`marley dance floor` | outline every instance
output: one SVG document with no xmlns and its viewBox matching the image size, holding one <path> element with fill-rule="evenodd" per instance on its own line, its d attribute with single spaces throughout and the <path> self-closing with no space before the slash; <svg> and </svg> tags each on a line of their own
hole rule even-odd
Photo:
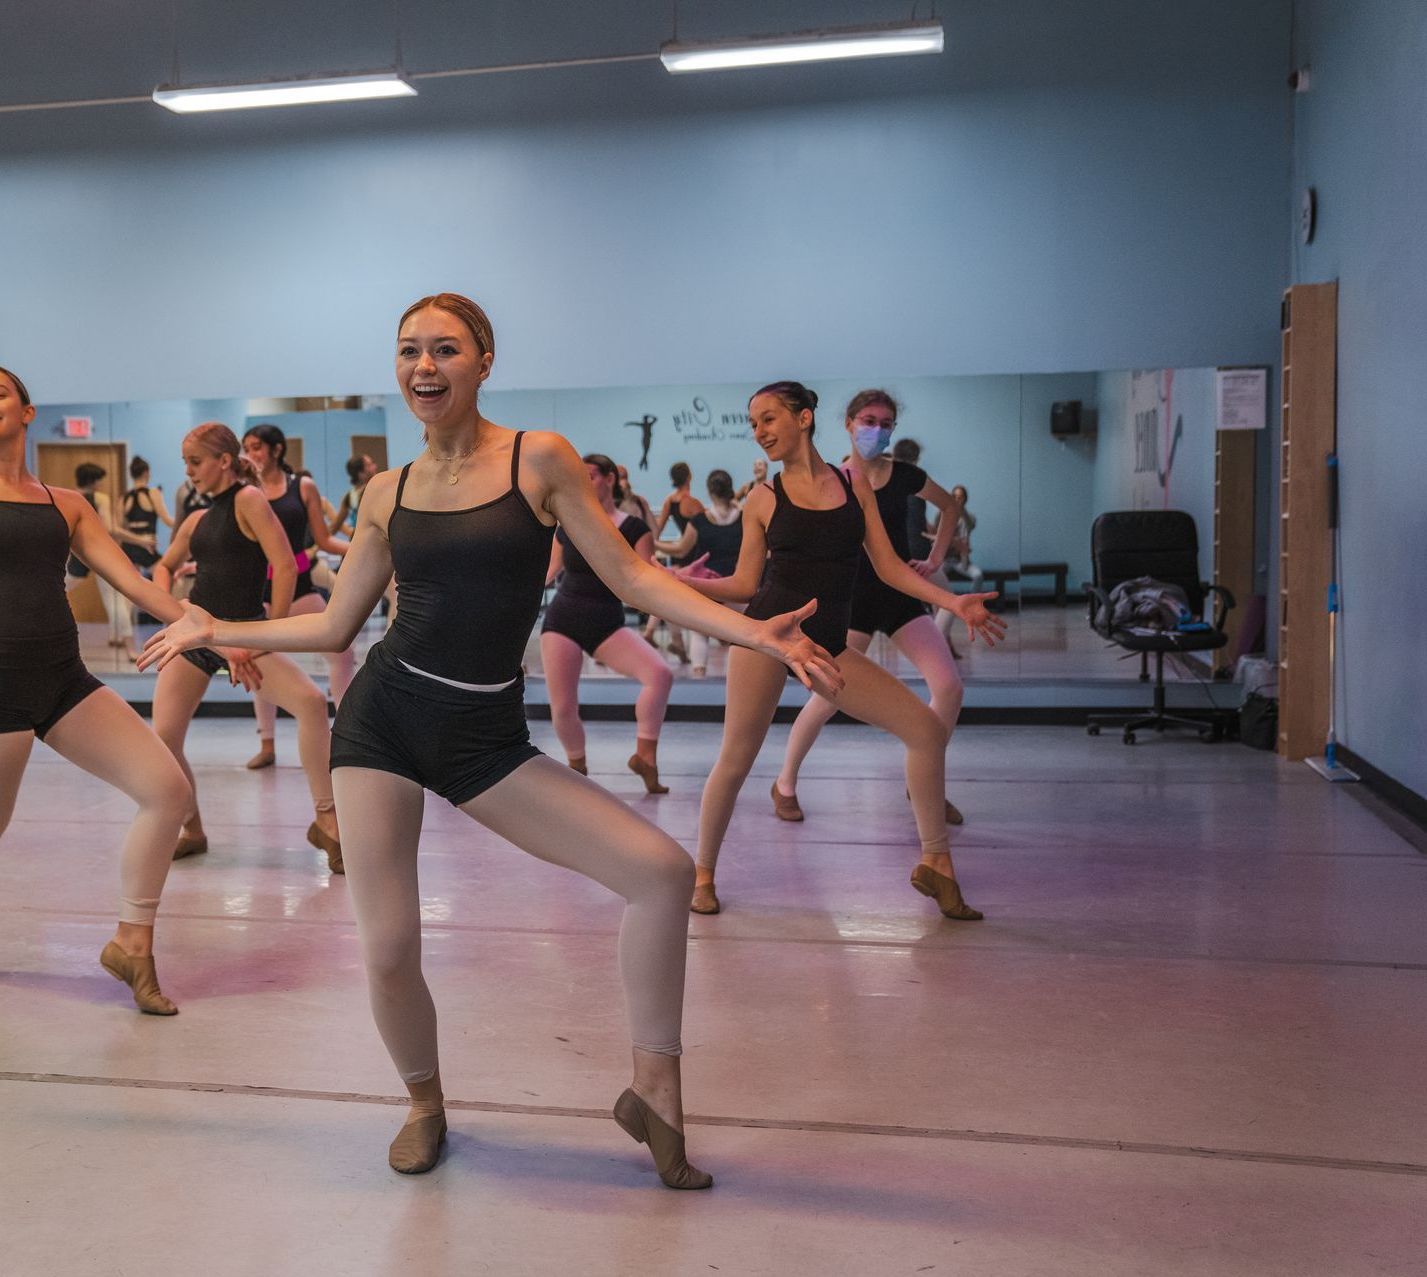
<svg viewBox="0 0 1427 1277">
<path fill-rule="evenodd" d="M 0 843 L 0 1271 L 7 1277 L 254 1277 L 503 1273 L 653 1274 L 1350 1275 L 1427 1272 L 1427 858 L 1372 798 L 1245 747 L 1166 739 L 1131 748 L 1069 728 L 966 728 L 951 746 L 949 790 L 968 817 L 954 844 L 968 897 L 989 914 L 981 925 L 946 923 L 905 882 L 916 843 L 893 745 L 866 727 L 831 728 L 811 758 L 801 790 L 806 824 L 774 823 L 765 794 L 786 729 L 775 728 L 733 823 L 719 879 L 726 913 L 692 920 L 685 1065 L 692 1149 L 719 1182 L 709 1194 L 669 1193 L 606 1113 L 628 1076 L 614 965 L 617 905 L 594 884 L 523 857 L 431 798 L 423 849 L 427 968 L 439 1008 L 453 1133 L 444 1162 L 428 1177 L 399 1178 L 384 1167 L 399 1087 L 369 1020 L 347 892 L 303 841 L 308 802 L 289 721 L 281 722 L 277 770 L 247 774 L 252 720 L 203 719 L 191 738 L 213 851 L 174 866 L 164 900 L 160 973 L 183 1013 L 170 1021 L 140 1016 L 95 959 L 111 927 L 125 801 L 37 747 L 12 826 Z M 624 765 L 632 725 L 591 728 L 593 774 L 688 845 L 695 830 L 699 784 L 717 748 L 717 725 L 671 724 L 661 758 L 671 795 L 646 799 Z"/>
</svg>

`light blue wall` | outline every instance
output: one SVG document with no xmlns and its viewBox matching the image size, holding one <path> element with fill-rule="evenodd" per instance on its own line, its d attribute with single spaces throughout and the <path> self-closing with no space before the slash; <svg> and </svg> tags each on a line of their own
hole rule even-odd
<svg viewBox="0 0 1427 1277">
<path fill-rule="evenodd" d="M 1021 563 L 1060 561 L 1069 563 L 1068 584 L 1073 591 L 1092 576 L 1089 550 L 1090 528 L 1094 513 L 1093 483 L 1098 443 L 1095 434 L 1057 440 L 1050 431 L 1051 406 L 1057 401 L 1080 400 L 1084 422 L 1088 423 L 1097 409 L 1097 376 L 1092 373 L 1028 376 L 1021 379 L 1022 419 L 1021 452 Z M 1030 589 L 1045 589 L 1049 583 L 1038 578 L 1027 582 Z"/>
<path fill-rule="evenodd" d="M 1296 249 L 1295 282 L 1338 280 L 1338 446 L 1341 464 L 1343 613 L 1338 704 L 1340 737 L 1353 751 L 1419 794 L 1427 795 L 1427 751 L 1424 747 L 1424 712 L 1427 708 L 1427 662 L 1423 658 L 1427 597 L 1421 585 L 1427 556 L 1427 507 L 1422 490 L 1427 468 L 1427 246 L 1423 232 L 1427 188 L 1427 8 L 1417 0 L 1312 0 L 1301 5 L 1298 60 L 1312 66 L 1312 91 L 1296 99 L 1296 186 L 1316 186 L 1321 213 L 1315 243 Z"/>
<path fill-rule="evenodd" d="M 407 133 L 331 134 L 285 119 L 243 135 L 244 121 L 150 120 L 147 105 L 76 114 L 67 136 L 58 121 L 5 117 L 0 244 L 26 246 L 7 257 L 0 348 L 42 401 L 388 392 L 393 323 L 404 303 L 426 290 L 451 286 L 480 297 L 495 316 L 500 347 L 492 389 L 753 382 L 790 374 L 810 382 L 873 370 L 879 378 L 1272 361 L 1284 257 L 1282 68 L 1287 2 L 1093 0 L 1068 6 L 1046 0 L 952 14 L 954 50 L 945 63 L 904 73 L 941 89 L 918 96 L 779 103 L 781 81 L 835 86 L 903 75 L 896 65 L 659 85 L 654 100 L 679 109 L 638 119 L 638 73 L 620 84 L 622 116 L 560 109 L 561 78 L 542 79 L 542 122 L 485 121 L 471 104 L 478 82 L 423 86 L 415 117 L 452 95 L 449 121 Z M 40 129 L 57 130 L 46 146 L 25 139 Z M 308 121 L 374 118 L 315 114 Z"/>
</svg>

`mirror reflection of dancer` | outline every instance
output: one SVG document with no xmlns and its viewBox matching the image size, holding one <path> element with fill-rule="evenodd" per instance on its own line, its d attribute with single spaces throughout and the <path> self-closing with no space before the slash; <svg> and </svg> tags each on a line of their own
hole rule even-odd
<svg viewBox="0 0 1427 1277">
<path fill-rule="evenodd" d="M 755 487 L 767 482 L 768 464 L 766 459 L 760 457 L 754 461 L 752 468 L 753 478 L 739 487 L 736 494 L 736 501 L 741 504 Z"/>
<path fill-rule="evenodd" d="M 642 684 L 635 706 L 636 749 L 626 766 L 641 778 L 649 794 L 670 792 L 658 779 L 657 746 L 674 677 L 662 657 L 625 624 L 623 603 L 602 581 L 562 528 L 556 529 L 546 583 L 563 571 L 557 592 L 546 609 L 540 640 L 553 726 L 571 768 L 583 775 L 587 774 L 585 734 L 579 715 L 579 682 L 585 653 L 618 673 Z M 605 454 L 591 453 L 583 458 L 599 504 L 629 547 L 644 562 L 653 564 L 653 535 L 646 522 L 617 508 L 624 495 L 614 463 Z"/>
<path fill-rule="evenodd" d="M 648 458 L 651 445 L 653 428 L 658 420 L 657 416 L 646 414 L 638 421 L 625 422 L 625 426 L 641 430 L 641 456 L 637 467 L 642 470 L 649 470 Z"/>
<path fill-rule="evenodd" d="M 425 428 L 426 450 L 409 466 L 372 479 L 360 508 L 357 534 L 326 612 L 243 626 L 216 621 L 198 608 L 151 640 L 145 659 L 167 665 L 178 651 L 215 643 L 325 651 L 347 646 L 396 571 L 402 605 L 388 637 L 374 646 L 338 711 L 333 765 L 353 899 L 377 1026 L 413 1101 L 405 1125 L 388 1152 L 393 1169 L 414 1174 L 435 1166 L 446 1129 L 438 1063 L 435 1009 L 421 970 L 421 903 L 416 865 L 425 788 L 430 788 L 497 834 L 542 860 L 578 871 L 625 897 L 618 952 L 633 1042 L 634 1081 L 615 1104 L 614 1118 L 634 1139 L 648 1143 L 663 1183 L 676 1188 L 706 1188 L 712 1180 L 685 1160 L 679 1058 L 691 864 L 676 842 L 602 788 L 537 751 L 530 743 L 523 704 L 521 657 L 539 608 L 555 523 L 616 594 L 642 610 L 661 613 L 784 662 L 805 682 L 835 690 L 841 680 L 827 655 L 797 628 L 812 607 L 757 623 L 713 605 L 634 554 L 596 498 L 584 463 L 558 434 L 509 430 L 482 417 L 476 396 L 493 362 L 494 337 L 486 314 L 466 297 L 443 293 L 412 304 L 397 327 L 396 375 L 408 407 Z"/>
<path fill-rule="evenodd" d="M 175 570 L 191 557 L 198 566 L 190 600 L 207 611 L 230 621 L 264 616 L 264 590 L 271 569 L 271 615 L 287 615 L 298 570 L 284 528 L 256 483 L 256 469 L 240 450 L 237 438 L 227 426 L 213 421 L 195 428 L 183 440 L 183 462 L 194 487 L 212 498 L 211 506 L 188 517 L 154 571 L 155 584 L 167 590 Z M 340 839 L 329 773 L 330 730 L 325 695 L 292 660 L 279 654 L 227 644 L 219 648 L 199 647 L 161 669 L 154 690 L 154 725 L 193 785 L 195 780 L 183 750 L 187 730 L 214 674 L 226 666 L 256 692 L 258 688 L 297 720 L 299 753 L 314 804 L 314 815 L 306 840 L 326 853 L 331 873 L 343 873 Z M 175 859 L 209 850 L 194 787 L 191 807 L 173 855 Z"/>
<path fill-rule="evenodd" d="M 671 517 L 681 535 L 687 530 L 690 520 L 704 509 L 703 504 L 690 492 L 692 471 L 686 462 L 680 461 L 671 466 L 669 473 L 673 490 L 666 497 L 652 526 L 656 537 L 662 537 Z M 682 664 L 688 662 L 689 658 L 682 629 L 671 625 L 668 651 Z M 646 625 L 644 635 L 647 641 L 652 643 L 661 618 L 651 616 Z M 677 568 L 686 566 L 697 556 L 690 554 L 673 558 L 672 565 Z"/>
<path fill-rule="evenodd" d="M 282 526 L 292 550 L 297 574 L 289 616 L 321 611 L 326 605 L 312 578 L 316 555 L 306 548 L 309 543 L 338 557 L 345 556 L 350 542 L 331 535 L 317 485 L 311 477 L 294 475 L 286 461 L 287 443 L 285 433 L 276 425 L 264 423 L 247 428 L 242 440 L 244 452 L 258 473 L 258 484 Z M 260 739 L 259 752 L 245 764 L 252 771 L 275 764 L 276 704 L 260 692 L 255 698 L 256 729 Z M 337 706 L 355 674 L 356 660 L 351 646 L 341 652 L 324 654 L 328 669 L 328 695 Z M 271 581 L 264 593 L 265 605 L 271 601 Z"/>
<path fill-rule="evenodd" d="M 878 388 L 857 392 L 847 406 L 844 423 L 853 445 L 849 470 L 871 486 L 887 537 L 897 556 L 922 578 L 934 578 L 945 562 L 961 511 L 960 503 L 919 468 L 884 455 L 897 424 L 898 405 L 889 393 Z M 847 642 L 849 647 L 866 654 L 876 632 L 885 633 L 926 680 L 932 709 L 951 738 L 962 707 L 963 685 L 952 654 L 926 603 L 882 581 L 865 551 L 860 558 L 852 596 Z M 822 697 L 812 697 L 797 716 L 789 735 L 784 761 L 773 791 L 774 813 L 782 820 L 800 821 L 804 817 L 795 793 L 800 768 L 822 729 L 839 708 Z M 908 506 L 915 501 L 928 501 L 940 511 L 938 535 L 923 559 L 909 540 Z M 949 799 L 945 804 L 946 823 L 962 825 L 962 814 Z"/>
<path fill-rule="evenodd" d="M 752 396 L 749 410 L 756 440 L 771 460 L 784 466 L 772 484 L 754 489 L 744 507 L 742 549 L 734 576 L 720 580 L 683 576 L 708 597 L 731 602 L 750 600 L 747 615 L 759 617 L 817 599 L 817 611 L 804 629 L 834 656 L 845 685 L 832 701 L 846 713 L 896 735 L 906 746 L 906 774 L 921 844 L 921 860 L 912 871 L 912 886 L 935 899 L 944 916 L 972 921 L 983 916 L 963 901 L 952 862 L 944 818 L 945 725 L 904 684 L 846 642 L 860 549 L 865 550 L 878 575 L 890 585 L 925 602 L 949 607 L 962 617 L 971 635 L 994 645 L 1005 632 L 1004 623 L 985 609 L 986 594 L 953 595 L 934 587 L 897 555 L 883 526 L 875 495 L 863 477 L 826 464 L 812 441 L 817 395 L 795 381 L 767 385 Z M 724 735 L 718 760 L 708 780 L 701 804 L 694 913 L 720 912 L 714 879 L 717 859 L 738 792 L 751 769 L 772 720 L 785 680 L 777 665 L 755 653 L 738 650 L 729 655 Z"/>
<path fill-rule="evenodd" d="M 674 541 L 656 542 L 656 549 L 673 557 L 676 562 L 688 562 L 702 557 L 704 571 L 717 576 L 730 576 L 736 568 L 742 541 L 742 510 L 736 501 L 731 477 L 727 471 L 717 469 L 710 472 L 706 481 L 711 504 L 690 519 L 681 537 Z M 709 638 L 701 632 L 690 631 L 689 652 L 692 678 L 703 678 L 707 674 Z"/>
<path fill-rule="evenodd" d="M 173 1015 L 178 1008 L 160 991 L 153 955 L 155 919 L 176 836 L 191 800 L 189 786 L 174 758 L 128 704 L 87 671 L 81 659 L 77 627 L 64 588 L 66 562 L 72 552 L 126 599 L 165 621 L 181 616 L 180 604 L 144 578 L 108 534 L 98 515 L 79 492 L 46 487 L 25 465 L 26 431 L 36 412 L 25 387 L 16 375 L 0 368 L 0 582 L 0 788 L 0 835 L 7 828 L 34 739 L 41 739 L 64 758 L 122 792 L 139 806 L 120 853 L 120 922 L 99 958 L 105 969 L 130 986 L 138 1009 L 154 1015 Z"/>
</svg>

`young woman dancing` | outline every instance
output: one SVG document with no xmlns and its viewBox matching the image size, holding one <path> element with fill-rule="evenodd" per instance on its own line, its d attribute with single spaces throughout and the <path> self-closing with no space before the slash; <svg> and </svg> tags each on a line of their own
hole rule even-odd
<svg viewBox="0 0 1427 1277">
<path fill-rule="evenodd" d="M 287 443 L 285 433 L 276 425 L 264 423 L 247 428 L 242 440 L 244 453 L 258 474 L 258 485 L 280 522 L 290 544 L 297 574 L 289 616 L 320 611 L 326 606 L 313 581 L 314 556 L 307 547 L 312 545 L 340 557 L 346 554 L 349 542 L 330 533 L 317 484 L 309 477 L 297 477 L 286 462 Z M 275 764 L 276 703 L 259 692 L 254 707 L 261 748 L 245 765 L 253 771 Z M 325 654 L 329 677 L 329 698 L 337 706 L 355 674 L 356 662 L 352 647 L 341 652 Z M 270 603 L 270 584 L 263 601 Z"/>
<path fill-rule="evenodd" d="M 826 654 L 798 628 L 815 606 L 756 622 L 715 606 L 635 554 L 597 498 L 585 465 L 563 437 L 547 432 L 516 432 L 483 418 L 476 397 L 493 364 L 494 336 L 483 310 L 462 296 L 441 293 L 414 303 L 399 322 L 395 371 L 403 396 L 425 431 L 426 449 L 414 463 L 372 479 L 361 505 L 357 534 L 326 612 L 249 625 L 218 622 L 198 608 L 151 641 L 145 660 L 169 662 L 176 652 L 217 642 L 296 650 L 334 650 L 350 642 L 395 571 L 403 602 L 388 637 L 373 648 L 339 710 L 332 761 L 349 874 L 377 1026 L 412 1099 L 408 1119 L 388 1152 L 393 1169 L 412 1174 L 434 1166 L 445 1131 L 434 1006 L 421 969 L 421 908 L 416 861 L 426 787 L 493 831 L 541 860 L 577 870 L 626 898 L 618 952 L 633 1042 L 633 1082 L 615 1104 L 614 1118 L 634 1139 L 648 1143 L 663 1183 L 676 1188 L 706 1188 L 712 1180 L 685 1160 L 679 1063 L 688 899 L 693 880 L 689 858 L 672 839 L 594 783 L 531 746 L 524 714 L 520 659 L 539 608 L 555 523 L 618 596 L 639 607 L 758 650 L 832 693 L 842 680 Z"/>
<path fill-rule="evenodd" d="M 663 536 L 668 522 L 672 518 L 680 535 L 685 532 L 691 519 L 703 510 L 702 504 L 690 491 L 692 473 L 687 463 L 680 461 L 671 466 L 669 473 L 673 489 L 665 499 L 651 527 L 656 537 Z M 671 625 L 668 650 L 681 664 L 689 662 L 689 655 L 681 628 Z M 655 631 L 663 618 L 651 616 L 645 626 L 644 636 L 648 642 L 653 643 Z M 672 561 L 675 567 L 687 566 L 694 555 Z"/>
<path fill-rule="evenodd" d="M 716 469 L 709 473 L 706 483 L 711 503 L 691 518 L 681 537 L 676 540 L 656 542 L 655 550 L 672 556 L 676 562 L 687 563 L 701 558 L 703 571 L 719 576 L 730 576 L 736 568 L 742 541 L 742 508 L 736 503 L 731 476 L 726 470 Z M 706 677 L 710 639 L 706 635 L 693 631 L 690 636 L 689 651 L 692 678 Z"/>
<path fill-rule="evenodd" d="M 196 427 L 182 442 L 185 469 L 196 490 L 213 498 L 210 508 L 194 512 L 178 529 L 168 550 L 153 571 L 156 585 L 167 590 L 174 571 L 191 557 L 198 566 L 190 600 L 223 620 L 250 620 L 264 616 L 264 589 L 271 571 L 271 616 L 287 616 L 298 570 L 283 526 L 257 486 L 255 469 L 242 454 L 234 432 L 221 423 L 211 422 Z M 340 838 L 329 772 L 330 731 L 325 695 L 288 657 L 226 643 L 217 649 L 201 646 L 161 669 L 155 686 L 153 715 L 156 732 L 173 753 L 194 789 L 181 836 L 172 852 L 175 859 L 209 850 L 198 808 L 193 773 L 183 751 L 187 730 L 214 674 L 224 667 L 256 670 L 252 685 L 297 719 L 299 753 L 314 803 L 314 815 L 306 840 L 326 854 L 331 873 L 343 873 Z"/>
<path fill-rule="evenodd" d="M 544 615 L 540 643 L 554 729 L 572 769 L 587 775 L 585 734 L 579 715 L 578 692 L 583 659 L 586 653 L 621 675 L 638 680 L 642 687 L 635 704 L 636 749 L 626 765 L 642 779 L 648 794 L 669 793 L 658 777 L 656 749 L 674 676 L 660 655 L 625 625 L 624 606 L 571 541 L 563 527 L 556 529 L 546 583 L 563 570 L 560 584 Z M 603 454 L 590 453 L 583 458 L 599 504 L 627 545 L 646 563 L 653 563 L 653 533 L 642 520 L 617 509 L 624 496 L 614 462 Z"/>
<path fill-rule="evenodd" d="M 826 464 L 813 443 L 817 395 L 797 382 L 777 382 L 755 393 L 749 407 L 755 438 L 770 459 L 784 467 L 772 484 L 754 488 L 745 503 L 743 544 L 736 572 L 726 579 L 700 579 L 686 570 L 685 580 L 709 597 L 730 602 L 749 600 L 748 617 L 765 616 L 816 598 L 819 610 L 804 628 L 834 658 L 845 684 L 832 701 L 846 713 L 895 734 L 906 745 L 906 775 L 921 843 L 921 860 L 912 871 L 912 886 L 935 899 L 944 916 L 972 921 L 983 916 L 964 902 L 956 879 L 946 833 L 943 790 L 946 729 L 941 720 L 891 674 L 848 645 L 847 636 L 859 551 L 864 550 L 880 577 L 903 592 L 958 613 L 972 634 L 992 645 L 1004 634 L 1004 623 L 985 609 L 988 594 L 953 595 L 934 587 L 898 557 L 882 524 L 874 494 L 864 478 Z M 690 908 L 699 913 L 719 913 L 714 870 L 734 803 L 767 733 L 785 680 L 779 666 L 755 652 L 735 650 L 729 656 L 724 734 L 719 758 L 706 784 L 701 806 L 696 887 Z"/>
<path fill-rule="evenodd" d="M 959 501 L 928 477 L 924 469 L 884 455 L 897 424 L 898 404 L 887 391 L 868 388 L 855 394 L 846 409 L 844 423 L 852 443 L 849 473 L 864 480 L 873 491 L 882 524 L 896 556 L 922 578 L 933 578 L 945 561 L 961 511 Z M 928 604 L 881 579 L 865 551 L 860 555 L 852 594 L 847 644 L 859 653 L 866 653 L 876 633 L 885 633 L 925 679 L 930 693 L 930 706 L 951 738 L 963 703 L 963 685 L 947 641 L 930 614 Z M 791 727 L 784 760 L 772 793 L 775 815 L 784 820 L 801 821 L 804 817 L 796 793 L 799 771 L 820 732 L 839 707 L 824 698 L 812 696 Z M 941 512 L 936 539 L 923 559 L 909 540 L 908 506 L 917 501 L 929 502 Z M 948 799 L 945 803 L 945 822 L 956 826 L 964 823 L 961 811 Z"/>
<path fill-rule="evenodd" d="M 71 551 L 128 601 L 167 621 L 182 615 L 179 604 L 144 578 L 109 535 L 95 510 L 78 491 L 49 488 L 28 471 L 25 460 L 27 427 L 36 413 L 21 379 L 0 368 L 0 590 L 0 796 L 0 835 L 8 825 L 34 739 L 40 738 L 64 758 L 124 793 L 139 806 L 120 853 L 120 917 L 115 935 L 104 947 L 99 961 L 113 976 L 129 985 L 139 1010 L 156 1015 L 175 1015 L 177 1008 L 161 991 L 153 960 L 155 917 L 180 825 L 191 801 L 189 786 L 174 758 L 126 702 L 87 671 L 81 659 L 77 627 L 64 592 L 65 568 Z"/>
</svg>

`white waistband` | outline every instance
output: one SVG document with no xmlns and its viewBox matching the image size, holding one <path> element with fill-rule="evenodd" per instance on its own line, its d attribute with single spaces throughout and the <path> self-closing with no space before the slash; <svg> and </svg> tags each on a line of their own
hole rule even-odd
<svg viewBox="0 0 1427 1277">
<path fill-rule="evenodd" d="M 492 692 L 502 690 L 513 685 L 518 680 L 514 678 L 500 684 L 475 684 L 457 681 L 430 673 L 420 669 L 399 658 L 399 662 L 409 671 L 421 676 L 459 689 L 480 692 Z"/>
</svg>

